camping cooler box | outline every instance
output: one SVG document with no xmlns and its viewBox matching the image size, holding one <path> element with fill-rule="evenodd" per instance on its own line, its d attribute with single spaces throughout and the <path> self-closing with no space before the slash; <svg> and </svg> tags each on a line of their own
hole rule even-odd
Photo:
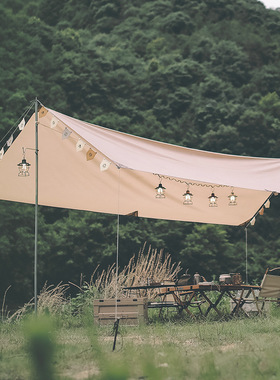
<svg viewBox="0 0 280 380">
<path fill-rule="evenodd" d="M 121 298 L 117 300 L 117 316 L 120 320 L 120 324 L 125 325 L 137 325 L 142 324 L 148 321 L 148 307 L 147 298 Z M 94 302 L 94 321 L 96 324 L 103 325 L 113 324 L 116 318 L 116 299 L 95 299 Z"/>
</svg>

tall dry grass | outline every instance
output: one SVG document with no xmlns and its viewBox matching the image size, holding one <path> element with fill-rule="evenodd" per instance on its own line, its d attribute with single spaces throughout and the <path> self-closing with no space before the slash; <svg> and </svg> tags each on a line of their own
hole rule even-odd
<svg viewBox="0 0 280 380">
<path fill-rule="evenodd" d="M 172 259 L 170 254 L 164 254 L 163 249 L 159 250 L 149 247 L 146 255 L 145 253 L 145 244 L 137 256 L 134 255 L 130 260 L 127 266 L 117 274 L 115 263 L 106 270 L 104 270 L 99 274 L 95 271 L 92 276 L 88 286 L 97 290 L 99 297 L 108 298 L 113 298 L 117 295 L 121 297 L 130 295 L 124 291 L 124 287 L 147 285 L 148 281 L 150 282 L 161 283 L 165 281 L 174 281 L 178 277 L 178 273 L 182 270 L 180 263 L 172 263 Z M 139 290 L 137 293 L 138 296 L 147 296 L 151 299 L 154 295 L 154 290 Z"/>
<path fill-rule="evenodd" d="M 150 246 L 145 254 L 145 244 L 137 256 L 134 255 L 129 261 L 128 265 L 122 270 L 117 273 L 115 263 L 98 274 L 98 266 L 94 271 L 89 282 L 85 282 L 79 286 L 69 282 L 69 284 L 48 285 L 46 282 L 38 296 L 37 307 L 37 314 L 40 315 L 46 312 L 50 314 L 58 314 L 66 310 L 68 305 L 76 305 L 75 307 L 82 310 L 83 306 L 91 305 L 93 298 L 107 298 L 124 297 L 135 296 L 136 294 L 126 292 L 124 288 L 132 286 L 136 286 L 147 285 L 147 281 L 161 283 L 164 281 L 175 281 L 181 269 L 180 263 L 172 263 L 171 254 L 165 254 L 163 250 L 152 249 Z M 6 319 L 9 321 L 19 320 L 25 315 L 34 310 L 34 298 Z M 75 286 L 81 291 L 70 303 L 66 293 L 70 284 Z M 138 290 L 136 296 L 152 298 L 157 294 L 152 290 Z"/>
<path fill-rule="evenodd" d="M 64 305 L 68 302 L 67 298 L 66 293 L 69 288 L 69 285 L 60 283 L 56 286 L 52 285 L 48 285 L 45 283 L 38 297 L 37 302 L 37 314 L 40 315 L 46 312 L 50 314 L 56 314 L 62 311 Z M 9 321 L 19 320 L 20 319 L 29 312 L 34 310 L 34 298 L 33 298 L 8 318 Z"/>
</svg>

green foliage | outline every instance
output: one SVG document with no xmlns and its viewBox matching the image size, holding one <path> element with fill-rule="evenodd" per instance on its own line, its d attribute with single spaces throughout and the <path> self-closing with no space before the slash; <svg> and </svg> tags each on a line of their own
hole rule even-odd
<svg viewBox="0 0 280 380">
<path fill-rule="evenodd" d="M 280 115 L 280 99 L 277 93 L 274 91 L 273 93 L 269 93 L 260 99 L 259 104 L 261 108 L 265 114 L 269 114 L 276 118 L 277 119 L 279 119 Z"/>
<path fill-rule="evenodd" d="M 53 380 L 56 378 L 54 372 L 53 360 L 55 348 L 55 344 L 53 334 L 53 327 L 51 319 L 49 317 L 45 316 L 38 318 L 33 316 L 33 317 L 26 321 L 24 326 L 26 338 L 26 348 L 28 353 L 29 353 L 32 364 L 31 376 L 35 380 Z"/>
<path fill-rule="evenodd" d="M 170 322 L 160 323 L 156 322 L 140 327 L 128 327 L 120 325 L 117 339 L 118 349 L 112 352 L 113 341 L 112 326 L 97 326 L 93 324 L 92 315 L 85 314 L 82 325 L 65 326 L 60 320 L 56 325 L 47 317 L 25 321 L 15 324 L 0 324 L 1 334 L 1 359 L 0 363 L 1 379 L 5 380 L 10 379 L 71 379 L 83 377 L 90 379 L 129 379 L 136 378 L 163 379 L 223 379 L 227 378 L 258 379 L 271 379 L 278 378 L 280 373 L 279 354 L 279 340 L 280 322 L 279 315 L 254 318 L 241 318 L 229 321 Z M 44 360 L 39 356 L 44 353 Z M 37 366 L 40 360 L 39 371 Z"/>
<path fill-rule="evenodd" d="M 207 278 L 208 282 L 212 280 L 211 276 L 214 274 L 219 274 L 227 272 L 227 268 L 232 268 L 234 265 L 234 254 L 233 245 L 228 240 L 227 233 L 223 227 L 204 224 L 205 225 L 195 224 L 191 234 L 186 237 L 184 243 L 184 247 L 180 253 L 180 257 L 183 266 L 188 266 L 190 273 L 194 273 L 198 271 Z"/>
</svg>

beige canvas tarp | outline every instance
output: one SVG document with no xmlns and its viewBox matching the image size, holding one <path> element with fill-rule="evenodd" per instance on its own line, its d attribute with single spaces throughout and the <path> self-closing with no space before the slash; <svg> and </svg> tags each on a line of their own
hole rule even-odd
<svg viewBox="0 0 280 380">
<path fill-rule="evenodd" d="M 272 194 L 280 192 L 280 159 L 257 158 L 219 154 L 182 147 L 146 139 L 108 129 L 81 121 L 43 107 L 39 112 L 39 176 L 39 204 L 41 205 L 124 215 L 136 212 L 141 217 L 232 225 L 240 225 L 249 221 Z M 34 114 L 0 161 L 0 199 L 34 204 L 35 194 L 35 151 L 26 149 L 26 160 L 31 164 L 29 177 L 18 177 L 17 164 L 22 160 L 22 147 L 35 149 L 35 119 Z M 155 189 L 161 181 L 166 190 L 166 198 L 160 199 L 155 198 Z M 188 187 L 193 196 L 193 205 L 183 205 L 183 195 Z M 213 190 L 217 198 L 218 207 L 209 207 L 209 196 Z M 238 196 L 236 206 L 228 206 L 231 190 Z M 71 134 L 68 138 L 62 138 L 66 127 Z M 107 170 L 103 170 L 106 166 L 105 158 L 110 164 Z M 90 149 L 97 154 L 89 155 Z M 81 150 L 77 149 L 78 142 Z"/>
</svg>

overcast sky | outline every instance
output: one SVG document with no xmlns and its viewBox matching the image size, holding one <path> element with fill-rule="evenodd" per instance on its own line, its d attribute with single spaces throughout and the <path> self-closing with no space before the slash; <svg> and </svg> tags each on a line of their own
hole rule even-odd
<svg viewBox="0 0 280 380">
<path fill-rule="evenodd" d="M 268 8 L 276 8 L 280 7 L 280 0 L 259 0 Z"/>
</svg>

